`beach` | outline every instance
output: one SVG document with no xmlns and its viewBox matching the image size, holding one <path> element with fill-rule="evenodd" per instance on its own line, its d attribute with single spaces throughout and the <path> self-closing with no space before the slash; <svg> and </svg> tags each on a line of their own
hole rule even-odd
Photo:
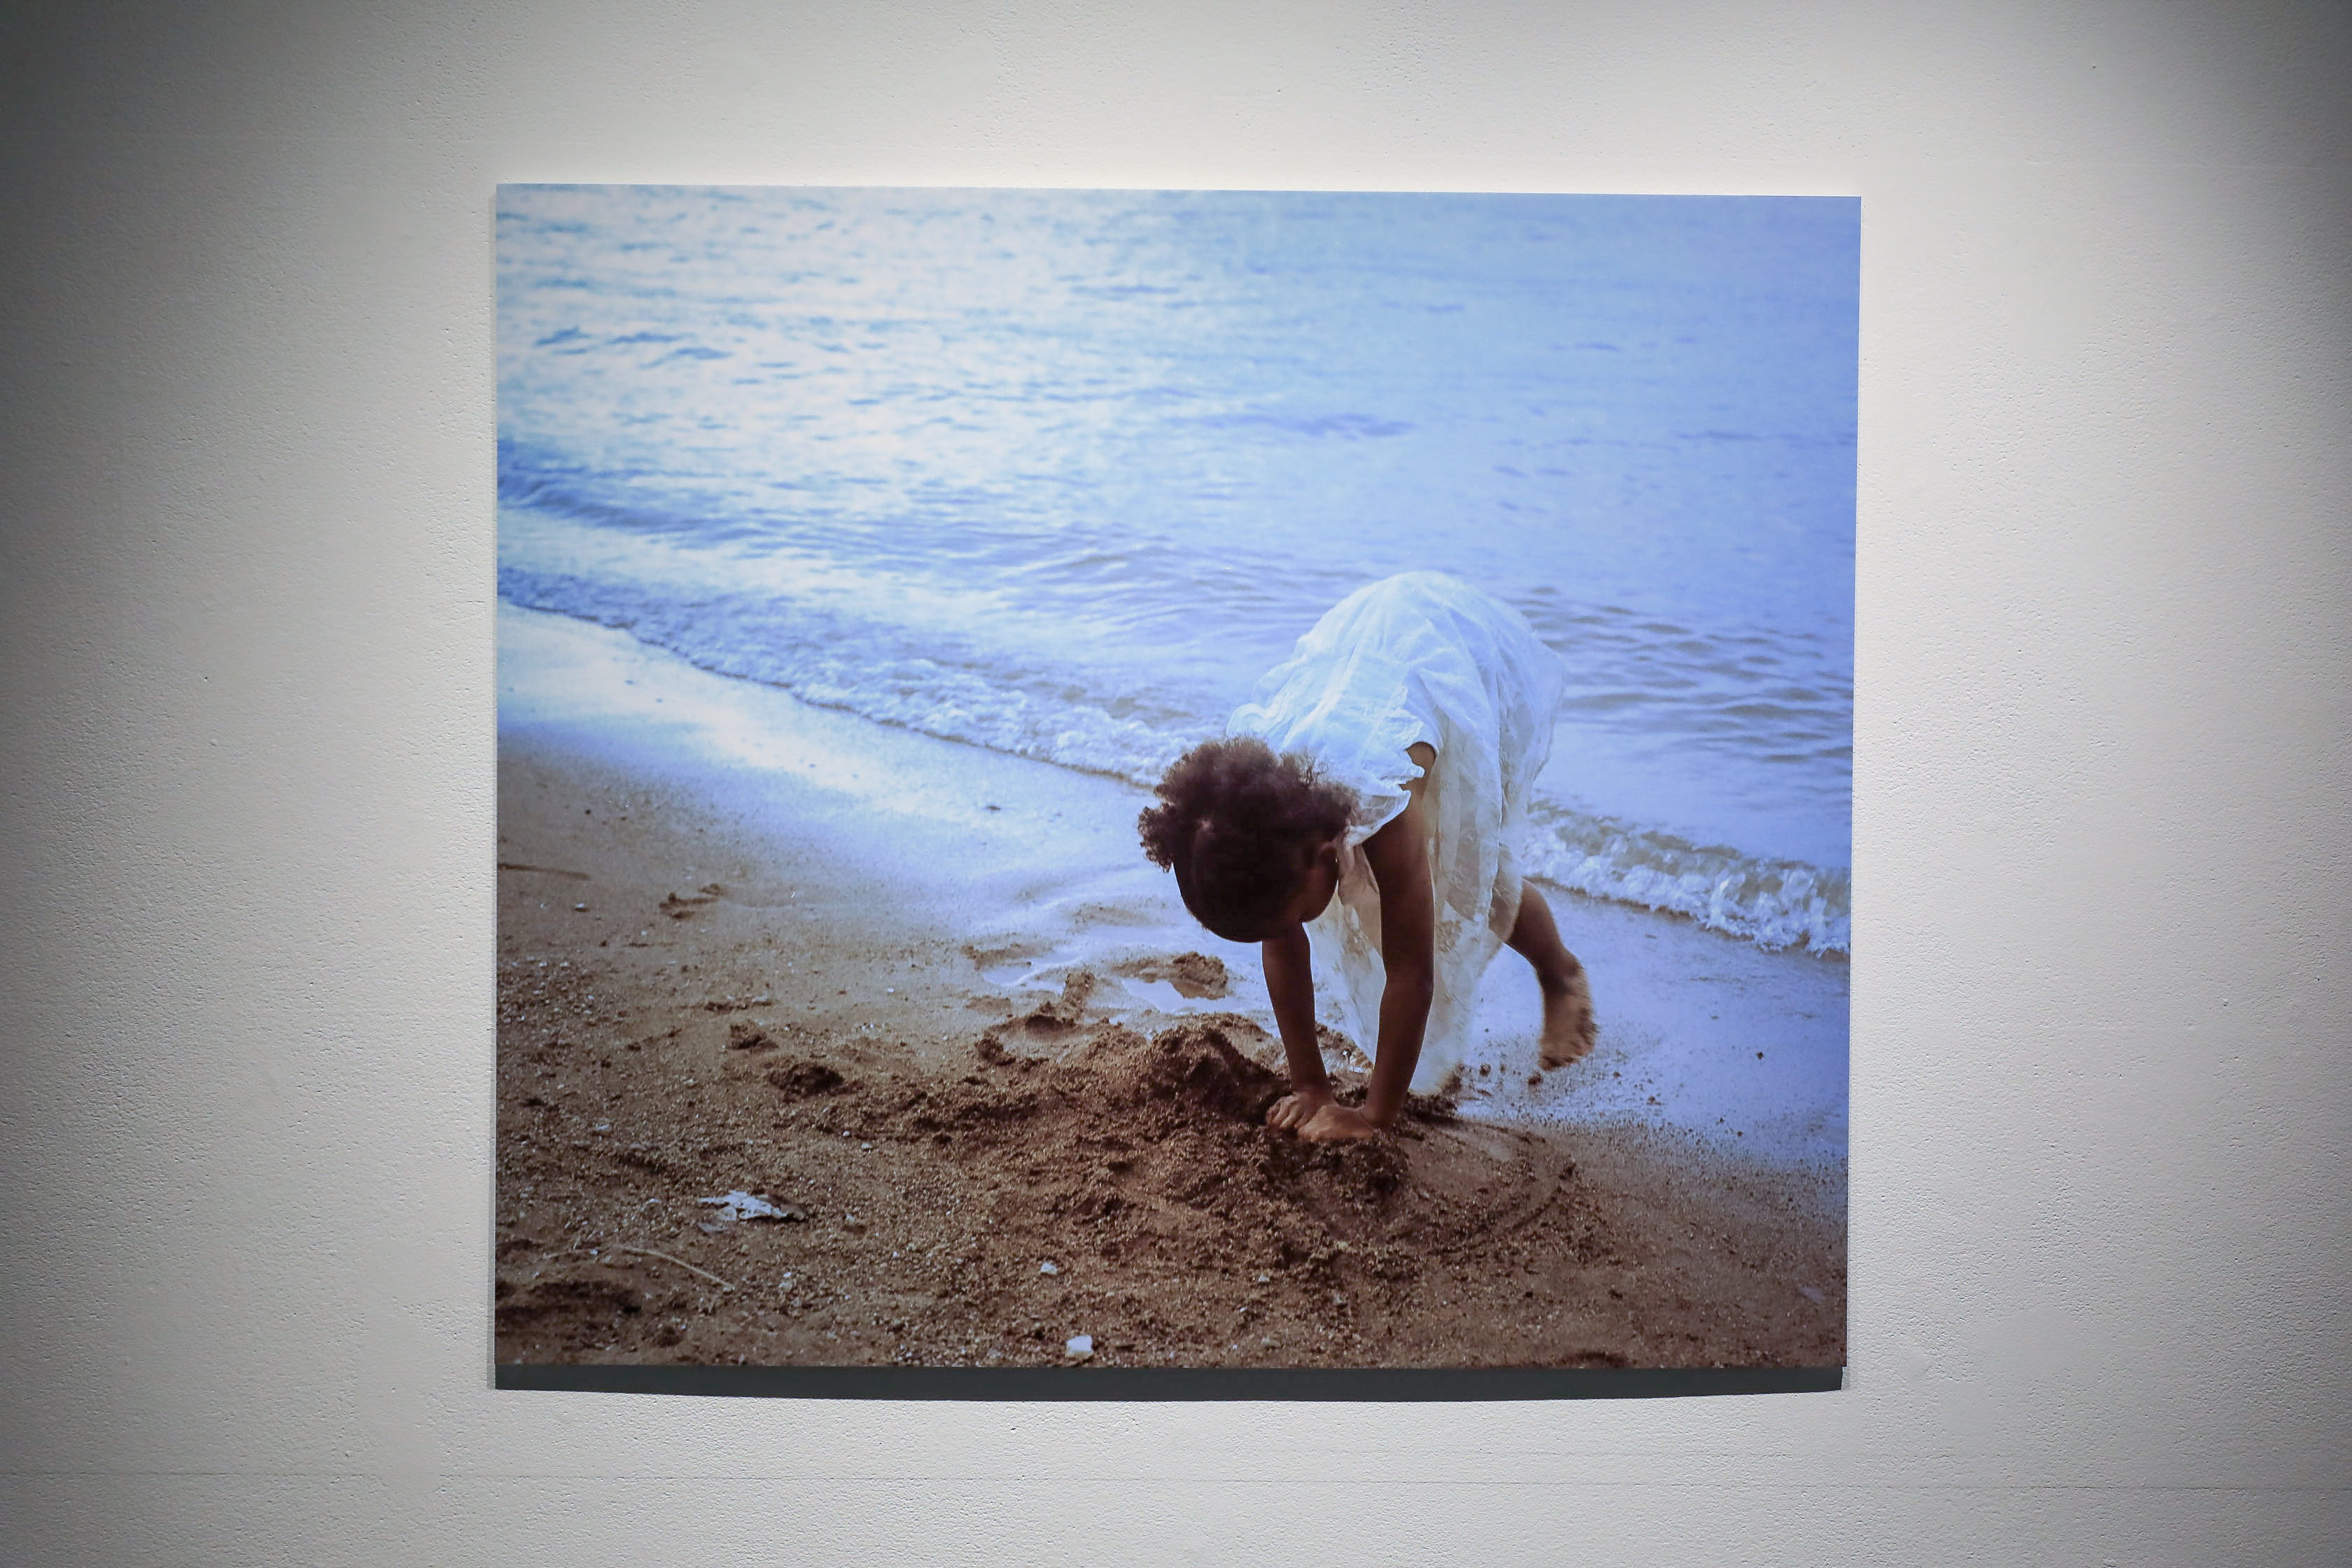
<svg viewBox="0 0 2352 1568">
<path fill-rule="evenodd" d="M 1691 923 L 1554 890 L 1563 934 L 1594 978 L 1602 1045 L 1582 1064 L 1536 1073 L 1532 980 L 1505 953 L 1481 993 L 1480 1041 L 1458 1095 L 1417 1102 L 1393 1135 L 1364 1148 L 1308 1148 L 1258 1120 L 1281 1085 L 1254 953 L 1202 933 L 1134 846 L 1135 784 L 880 725 L 703 670 L 613 630 L 500 606 L 497 1357 L 502 1362 L 982 1365 L 1835 1365 L 1844 1362 L 1844 963 L 1761 950 Z M 1327 1051 L 1343 1082 L 1361 1083 L 1361 1056 L 1334 1037 Z"/>
</svg>

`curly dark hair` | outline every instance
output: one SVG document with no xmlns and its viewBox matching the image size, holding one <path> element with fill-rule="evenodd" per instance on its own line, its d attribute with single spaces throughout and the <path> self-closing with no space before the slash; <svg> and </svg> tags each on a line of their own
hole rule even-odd
<svg viewBox="0 0 2352 1568">
<path fill-rule="evenodd" d="M 1311 762 L 1300 755 L 1277 756 L 1262 740 L 1243 737 L 1204 742 L 1176 761 L 1155 789 L 1160 804 L 1140 813 L 1138 824 L 1145 852 L 1153 863 L 1174 871 L 1184 905 L 1208 930 L 1230 940 L 1251 941 L 1275 921 L 1305 877 L 1319 847 L 1343 831 L 1353 818 L 1357 802 L 1350 789 L 1319 777 Z"/>
</svg>

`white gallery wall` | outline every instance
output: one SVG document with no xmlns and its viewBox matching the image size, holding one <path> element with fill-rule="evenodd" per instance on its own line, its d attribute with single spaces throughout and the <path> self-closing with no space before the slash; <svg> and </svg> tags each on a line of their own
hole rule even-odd
<svg viewBox="0 0 2352 1568">
<path fill-rule="evenodd" d="M 0 1409 L 0 1556 L 22 1563 L 1473 1562 L 2278 1563 L 2352 1562 L 2352 8 L 2340 4 L 348 4 L 16 6 L 0 24 L 0 1297 L 11 1331 Z M 1852 1137 L 1852 1368 L 1843 1393 L 1739 1399 L 1455 1405 L 985 1405 L 499 1394 L 488 1388 L 492 994 L 492 186 L 504 180 L 1859 194 L 1864 203 Z"/>
</svg>

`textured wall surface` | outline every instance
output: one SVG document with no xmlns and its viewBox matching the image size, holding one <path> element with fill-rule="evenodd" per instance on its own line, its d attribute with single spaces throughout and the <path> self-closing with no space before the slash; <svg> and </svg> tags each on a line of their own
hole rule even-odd
<svg viewBox="0 0 2352 1568">
<path fill-rule="evenodd" d="M 11 1369 L 0 1394 L 0 1532 L 26 1563 L 1465 1562 L 2284 1563 L 2352 1561 L 2352 11 L 2340 5 L 1519 4 L 604 4 L 17 6 L 0 26 L 0 1254 Z M 501 179 L 1858 193 L 1864 200 L 1852 1190 L 1852 1372 L 1842 1394 L 1735 1400 L 1479 1406 L 946 1406 L 496 1394 L 488 1388 L 491 1091 L 491 186 Z"/>
</svg>

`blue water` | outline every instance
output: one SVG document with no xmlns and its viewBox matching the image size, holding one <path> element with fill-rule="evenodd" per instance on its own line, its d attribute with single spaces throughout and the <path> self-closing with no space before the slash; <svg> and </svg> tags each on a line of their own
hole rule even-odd
<svg viewBox="0 0 2352 1568">
<path fill-rule="evenodd" d="M 1228 711 L 1321 611 L 1363 581 L 1415 566 L 1446 569 L 1517 606 L 1566 660 L 1571 683 L 1538 797 L 1535 871 L 1581 892 L 1677 912 L 1763 946 L 1847 947 L 1858 205 L 1822 199 L 506 186 L 498 213 L 499 593 L 513 603 L 617 626 L 706 666 L 881 721 L 1147 784 Z"/>
</svg>

